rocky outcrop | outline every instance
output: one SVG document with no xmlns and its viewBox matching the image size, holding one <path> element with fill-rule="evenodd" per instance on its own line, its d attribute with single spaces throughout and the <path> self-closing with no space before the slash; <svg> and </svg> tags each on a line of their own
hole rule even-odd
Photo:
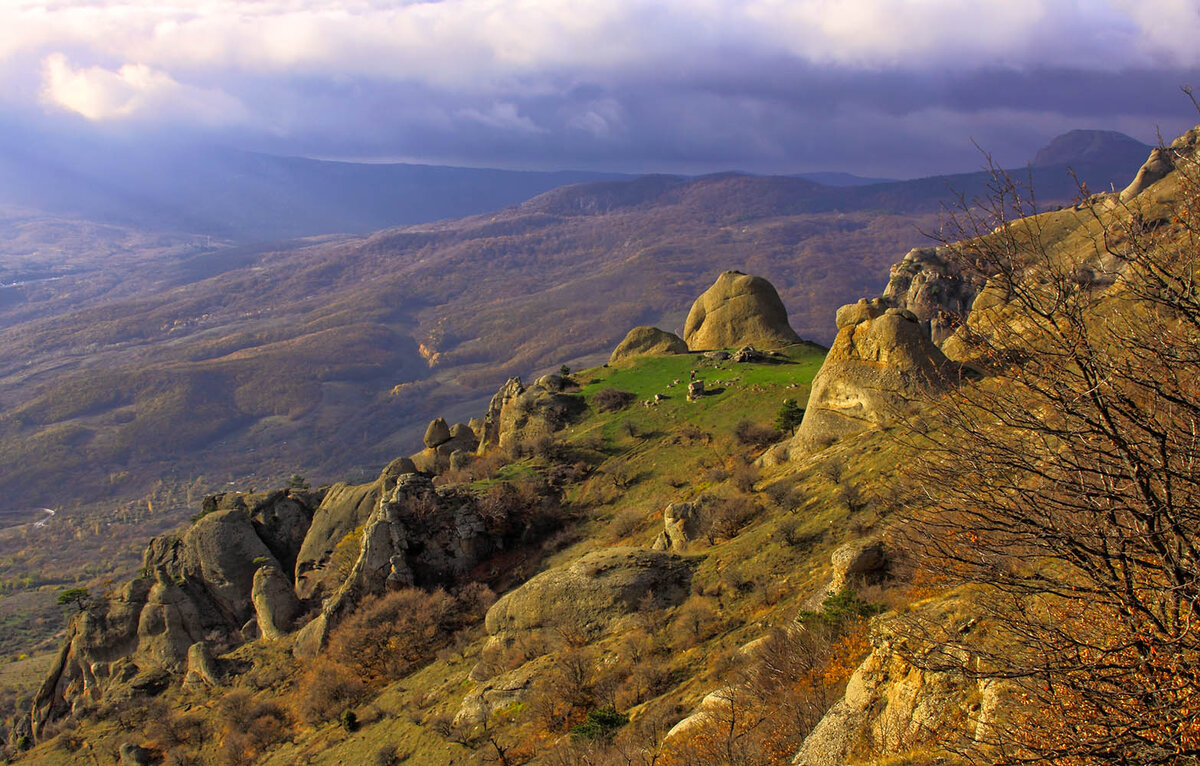
<svg viewBox="0 0 1200 766">
<path fill-rule="evenodd" d="M 980 279 L 966 275 L 946 257 L 944 248 L 926 248 L 911 249 L 901 261 L 892 267 L 888 284 L 883 293 L 883 300 L 890 306 L 910 311 L 926 329 L 934 343 L 940 346 L 965 320 L 982 286 Z"/>
<path fill-rule="evenodd" d="M 786 310 L 775 288 L 765 279 L 735 271 L 728 271 L 721 274 L 713 285 L 695 301 L 685 321 L 684 340 L 691 351 L 743 346 L 748 344 L 770 347 L 798 343 L 800 339 L 789 325 Z"/>
<path fill-rule="evenodd" d="M 950 386 L 955 378 L 955 368 L 932 341 L 915 316 L 906 310 L 890 307 L 881 299 L 843 306 L 837 313 L 838 333 L 821 369 L 814 379 L 804 418 L 788 448 L 790 454 L 804 454 L 862 430 L 894 421 L 897 416 L 909 410 L 912 404 Z"/>
<path fill-rule="evenodd" d="M 269 640 L 277 640 L 288 634 L 293 628 L 294 622 L 300 613 L 301 607 L 290 582 L 277 567 L 269 565 L 263 565 L 254 573 L 251 597 L 255 612 L 258 628 L 262 637 Z"/>
<path fill-rule="evenodd" d="M 513 378 L 506 382 L 492 399 L 485 419 L 479 447 L 480 454 L 496 448 L 510 452 L 517 445 L 550 435 L 562 429 L 586 410 L 586 403 L 581 395 L 564 392 L 565 382 L 559 375 L 544 376 L 526 389 L 519 378 Z"/>
<path fill-rule="evenodd" d="M 451 466 L 451 458 L 456 453 L 470 454 L 475 452 L 479 444 L 479 436 L 466 424 L 456 424 L 452 427 L 447 426 L 443 419 L 439 418 L 431 422 L 426 432 L 425 441 L 426 446 L 424 450 L 411 456 L 410 460 L 416 470 L 431 474 L 440 473 Z"/>
<path fill-rule="evenodd" d="M 663 511 L 663 530 L 656 539 L 653 545 L 653 550 L 668 550 L 681 553 L 686 552 L 689 544 L 698 537 L 700 530 L 700 515 L 698 505 L 689 502 L 669 503 Z"/>
<path fill-rule="evenodd" d="M 158 751 L 143 747 L 133 743 L 125 743 L 120 746 L 119 751 L 121 766 L 153 766 L 161 761 L 161 755 Z"/>
<path fill-rule="evenodd" d="M 215 687 L 220 685 L 221 674 L 216 661 L 206 643 L 200 640 L 189 647 L 187 654 L 187 665 L 184 680 L 184 684 L 194 684 Z"/>
<path fill-rule="evenodd" d="M 961 745 L 964 740 L 982 741 L 994 727 L 1009 695 L 1004 683 L 975 679 L 952 668 L 953 656 L 940 659 L 936 670 L 916 665 L 912 657 L 923 654 L 912 645 L 903 623 L 894 617 L 875 621 L 871 634 L 871 652 L 852 675 L 842 698 L 834 704 L 805 740 L 792 763 L 803 766 L 836 766 L 857 761 L 869 754 L 872 759 L 883 759 L 919 751 L 927 756 L 945 745 Z M 981 629 L 976 621 L 958 614 L 956 605 L 946 603 L 922 606 L 923 618 L 936 620 L 939 624 L 956 625 L 961 632 Z"/>
<path fill-rule="evenodd" d="M 320 614 L 297 633 L 294 652 L 301 657 L 315 656 L 325 645 L 330 632 L 358 606 L 364 598 L 408 586 L 449 585 L 464 578 L 471 569 L 503 547 L 519 530 L 513 527 L 489 525 L 479 513 L 474 497 L 467 491 L 455 487 L 435 488 L 431 480 L 422 474 L 408 474 L 399 478 L 394 489 L 383 497 L 364 525 L 358 556 L 348 576 L 323 604 Z"/>
<path fill-rule="evenodd" d="M 449 440 L 451 437 L 450 428 L 444 419 L 439 417 L 430 422 L 424 436 L 424 443 L 427 448 L 435 448 Z"/>
<path fill-rule="evenodd" d="M 71 620 L 64 645 L 35 699 L 32 721 L 36 733 L 51 718 L 68 712 L 78 700 L 100 701 L 114 687 L 128 694 L 152 688 L 136 679 L 152 676 L 180 676 L 188 669 L 191 649 L 199 641 L 226 648 L 243 643 L 242 627 L 256 616 L 252 596 L 256 570 L 265 563 L 277 571 L 282 589 L 292 587 L 271 547 L 285 553 L 296 548 L 294 524 L 304 525 L 312 512 L 305 502 L 317 496 L 286 491 L 261 495 L 225 495 L 206 498 L 204 507 L 209 510 L 180 537 L 166 536 L 152 539 L 143 556 L 143 577 L 131 581 L 114 594 L 98 600 Z"/>
<path fill-rule="evenodd" d="M 637 611 L 645 599 L 653 600 L 652 608 L 662 608 L 680 603 L 687 596 L 692 575 L 698 559 L 682 557 L 671 553 L 627 548 L 613 548 L 588 554 L 571 564 L 541 573 L 499 599 L 487 613 L 485 623 L 488 633 L 495 637 L 545 627 L 559 627 L 589 635 L 601 634 L 623 617 Z"/>
<path fill-rule="evenodd" d="M 1181 157 L 1194 155 L 1200 142 L 1200 125 L 1177 138 L 1167 147 L 1157 147 L 1152 150 L 1146 162 L 1141 166 L 1134 179 L 1119 195 L 1120 202 L 1129 202 L 1150 186 L 1165 178 L 1175 168 L 1177 160 Z"/>
<path fill-rule="evenodd" d="M 524 701 L 532 690 L 534 680 L 541 674 L 547 671 L 553 662 L 551 657 L 541 657 L 510 671 L 483 681 L 464 697 L 453 720 L 454 725 L 471 727 L 488 721 L 495 712 L 509 708 Z"/>
<path fill-rule="evenodd" d="M 687 353 L 689 349 L 684 340 L 672 333 L 650 326 L 640 326 L 632 329 L 614 350 L 609 359 L 609 364 L 615 364 L 625 359 L 649 355 L 661 356 Z"/>
</svg>

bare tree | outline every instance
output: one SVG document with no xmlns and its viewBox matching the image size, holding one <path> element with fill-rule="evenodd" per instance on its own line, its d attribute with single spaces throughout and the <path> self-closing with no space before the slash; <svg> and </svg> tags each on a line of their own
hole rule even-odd
<svg viewBox="0 0 1200 766">
<path fill-rule="evenodd" d="M 984 205 L 964 205 L 945 237 L 958 266 L 988 281 L 970 322 L 959 334 L 960 347 L 985 376 L 927 407 L 928 418 L 907 433 L 918 458 L 908 480 L 909 539 L 923 567 L 945 586 L 967 586 L 987 629 L 966 631 L 911 619 L 910 630 L 923 639 L 921 664 L 1003 681 L 1025 708 L 987 729 L 987 758 L 1011 762 L 1166 764 L 1200 756 L 1200 547 L 1200 193 L 1194 145 L 1170 151 L 1177 169 L 1153 195 L 1123 203 L 1108 195 L 1086 199 L 1071 212 L 1031 215 L 1031 197 L 1002 172 Z"/>
</svg>

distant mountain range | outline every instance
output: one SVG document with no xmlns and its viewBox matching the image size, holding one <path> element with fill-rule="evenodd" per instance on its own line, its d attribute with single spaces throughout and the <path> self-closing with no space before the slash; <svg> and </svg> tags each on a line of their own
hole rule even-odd
<svg viewBox="0 0 1200 766">
<path fill-rule="evenodd" d="M 62 176 L 27 178 L 28 196 L 17 195 L 12 168 L 46 166 L 46 156 L 6 154 L 0 201 L 32 207 L 66 176 L 79 184 L 58 206 L 89 209 L 108 223 L 28 211 L 0 217 L 0 285 L 0 307 L 0 491 L 18 505 L 52 505 L 136 494 L 158 477 L 235 476 L 249 450 L 258 450 L 260 472 L 304 470 L 316 477 L 340 475 L 413 450 L 431 414 L 473 414 L 505 378 L 601 359 L 632 325 L 653 324 L 678 331 L 690 301 L 723 270 L 734 268 L 765 276 L 776 285 L 801 336 L 828 343 L 835 308 L 882 289 L 889 266 L 938 227 L 945 204 L 986 194 L 991 176 L 981 173 L 849 186 L 827 186 L 804 178 L 729 173 L 694 178 L 655 176 L 601 180 L 550 189 L 520 204 L 466 218 L 264 246 L 237 242 L 321 227 L 344 232 L 392 216 L 436 216 L 463 204 L 483 205 L 573 176 L 406 166 L 359 166 L 223 152 L 113 173 L 111 185 L 88 179 L 117 157 L 58 162 Z M 1078 189 L 1066 166 L 1095 190 L 1126 184 L 1142 161 L 1132 150 L 1110 162 L 1085 135 L 1049 147 L 1028 173 L 1044 203 L 1071 201 Z M 228 212 L 227 238 L 156 232 L 115 220 L 175 222 L 186 231 L 217 230 Z"/>
<path fill-rule="evenodd" d="M 465 217 L 511 206 L 553 189 L 588 182 L 633 180 L 629 175 L 580 171 L 534 172 L 411 164 L 372 164 L 315 160 L 183 144 L 134 144 L 114 140 L 82 139 L 0 129 L 0 206 L 10 206 L 139 229 L 195 233 L 247 242 L 262 242 L 332 233 L 365 233 L 385 228 Z M 1033 159 L 1036 169 L 1072 165 L 1100 179 L 1143 160 L 1150 148 L 1122 134 L 1102 131 L 1075 131 L 1055 139 Z M 873 188 L 868 197 L 907 192 L 912 182 L 862 177 L 842 172 L 815 172 L 794 176 L 827 187 Z M 954 183 L 972 184 L 968 175 L 950 176 Z M 670 176 L 680 184 L 686 177 Z"/>
</svg>

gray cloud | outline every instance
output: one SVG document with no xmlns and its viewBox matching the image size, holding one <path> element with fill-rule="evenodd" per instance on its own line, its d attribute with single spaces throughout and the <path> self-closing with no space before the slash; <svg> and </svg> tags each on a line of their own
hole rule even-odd
<svg viewBox="0 0 1200 766">
<path fill-rule="evenodd" d="M 871 174 L 904 175 L 974 169 L 980 161 L 971 138 L 1011 164 L 1023 161 L 1046 139 L 1075 126 L 1119 129 L 1149 141 L 1158 127 L 1169 136 L 1198 120 L 1177 87 L 1200 79 L 1200 1 L 1187 0 L 1009 0 L 969 3 L 953 0 L 616 0 L 588 5 L 562 0 L 448 0 L 427 3 L 384 0 L 168 0 L 151 4 L 126 0 L 11 0 L 0 11 L 0 107 L 11 117 L 142 131 L 196 131 L 229 143 L 280 152 L 530 167 L 585 167 L 693 172 L 734 168 L 774 173 L 833 168 Z"/>
</svg>

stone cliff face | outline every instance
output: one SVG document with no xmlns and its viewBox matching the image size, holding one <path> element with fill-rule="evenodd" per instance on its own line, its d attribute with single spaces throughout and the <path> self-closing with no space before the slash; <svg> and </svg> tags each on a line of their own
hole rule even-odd
<svg viewBox="0 0 1200 766">
<path fill-rule="evenodd" d="M 929 653 L 908 637 L 909 632 L 901 618 L 878 618 L 871 630 L 871 652 L 850 677 L 843 697 L 835 703 L 808 736 L 792 762 L 800 766 L 840 766 L 848 762 L 883 761 L 914 752 L 926 754 L 986 741 L 1008 705 L 1012 691 L 1001 682 L 975 679 L 953 666 L 954 656 L 939 656 L 934 669 L 928 666 Z M 961 612 L 955 599 L 920 606 L 922 618 L 957 627 L 960 633 L 983 631 L 985 627 Z"/>
</svg>

